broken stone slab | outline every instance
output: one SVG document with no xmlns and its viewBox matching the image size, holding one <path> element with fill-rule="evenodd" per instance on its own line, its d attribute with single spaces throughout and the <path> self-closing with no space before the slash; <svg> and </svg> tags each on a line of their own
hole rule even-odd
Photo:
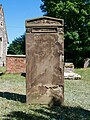
<svg viewBox="0 0 90 120">
<path fill-rule="evenodd" d="M 81 79 L 81 75 L 78 74 L 71 71 L 66 71 L 68 72 L 64 72 L 64 79 L 69 79 L 76 80 Z"/>
<path fill-rule="evenodd" d="M 49 84 L 43 85 L 44 84 L 39 84 L 35 86 L 34 86 L 30 93 L 31 94 L 27 94 L 29 95 L 31 99 L 31 103 L 34 104 L 32 103 L 37 103 L 38 100 L 38 104 L 47 104 L 47 102 L 50 107 L 53 106 L 60 106 L 63 102 L 63 85 L 53 85 Z"/>
</svg>

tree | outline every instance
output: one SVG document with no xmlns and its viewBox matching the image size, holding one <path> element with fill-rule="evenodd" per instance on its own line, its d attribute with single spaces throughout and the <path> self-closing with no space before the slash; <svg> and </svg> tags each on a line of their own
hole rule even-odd
<svg viewBox="0 0 90 120">
<path fill-rule="evenodd" d="M 13 42 L 9 45 L 8 49 L 8 53 L 7 51 L 8 54 L 18 55 L 22 54 L 20 55 L 25 54 L 25 35 L 21 35 L 20 37 L 14 39 L 16 40 L 12 41 Z"/>
<path fill-rule="evenodd" d="M 41 9 L 43 13 L 44 11 L 44 15 L 48 15 L 48 16 L 60 18 L 64 19 L 65 23 L 65 28 L 64 26 L 65 32 L 65 50 L 65 61 L 72 61 L 74 63 L 75 67 L 83 67 L 84 59 L 88 57 L 90 58 L 90 0 L 42 0 Z"/>
</svg>

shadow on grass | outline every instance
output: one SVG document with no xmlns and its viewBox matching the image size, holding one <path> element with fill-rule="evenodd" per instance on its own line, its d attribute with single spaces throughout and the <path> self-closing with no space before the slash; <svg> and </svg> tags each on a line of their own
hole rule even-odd
<svg viewBox="0 0 90 120">
<path fill-rule="evenodd" d="M 6 73 L 4 72 L 0 72 L 0 76 L 4 75 Z"/>
<path fill-rule="evenodd" d="M 82 109 L 83 108 L 77 107 L 67 107 L 63 106 L 61 107 L 55 107 L 51 108 L 47 107 L 40 107 L 42 108 L 38 107 L 41 109 L 34 109 L 36 108 L 32 109 L 30 109 L 29 108 L 28 113 L 20 111 L 14 111 L 7 115 L 6 115 L 4 120 L 90 120 L 90 111 Z"/>
<path fill-rule="evenodd" d="M 21 73 L 21 76 L 26 77 L 26 73 Z"/>
<path fill-rule="evenodd" d="M 26 95 L 23 95 L 15 93 L 4 92 L 0 92 L 0 97 L 7 98 L 5 99 L 17 101 L 24 103 L 26 102 Z"/>
<path fill-rule="evenodd" d="M 48 119 L 42 116 L 39 116 L 31 114 L 27 114 L 23 112 L 19 111 L 14 111 L 16 112 L 13 112 L 8 115 L 3 117 L 4 119 L 2 120 L 48 120 Z"/>
</svg>

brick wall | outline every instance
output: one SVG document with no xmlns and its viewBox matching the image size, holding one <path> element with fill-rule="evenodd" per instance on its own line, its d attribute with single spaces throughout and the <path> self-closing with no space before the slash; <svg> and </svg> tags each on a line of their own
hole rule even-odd
<svg viewBox="0 0 90 120">
<path fill-rule="evenodd" d="M 7 55 L 6 58 L 6 72 L 9 73 L 26 73 L 26 56 L 24 55 Z"/>
</svg>

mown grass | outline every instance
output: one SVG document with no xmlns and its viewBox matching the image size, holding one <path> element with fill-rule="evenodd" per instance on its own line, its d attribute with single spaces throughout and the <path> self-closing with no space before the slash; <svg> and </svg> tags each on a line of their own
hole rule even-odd
<svg viewBox="0 0 90 120">
<path fill-rule="evenodd" d="M 80 74 L 81 76 L 82 74 L 82 79 L 80 80 L 65 80 L 65 86 L 64 91 L 65 89 L 64 98 L 65 96 L 64 104 L 60 107 L 53 107 L 51 108 L 46 105 L 27 105 L 26 102 L 26 88 L 25 77 L 20 74 L 7 74 L 5 73 L 0 76 L 0 120 L 90 120 L 90 73 L 90 68 L 86 69 L 76 69 L 75 72 Z M 3 73 L 3 71 L 5 71 L 6 70 L 1 68 Z"/>
<path fill-rule="evenodd" d="M 65 104 L 67 104 L 71 106 L 79 106 L 85 109 L 90 110 L 90 68 L 86 68 L 88 69 L 77 69 L 74 71 L 82 76 L 82 79 L 80 80 L 73 80 L 75 81 L 71 80 L 65 80 Z"/>
<path fill-rule="evenodd" d="M 0 73 L 3 73 L 1 72 L 5 73 L 6 71 L 6 67 L 0 67 Z"/>
</svg>

